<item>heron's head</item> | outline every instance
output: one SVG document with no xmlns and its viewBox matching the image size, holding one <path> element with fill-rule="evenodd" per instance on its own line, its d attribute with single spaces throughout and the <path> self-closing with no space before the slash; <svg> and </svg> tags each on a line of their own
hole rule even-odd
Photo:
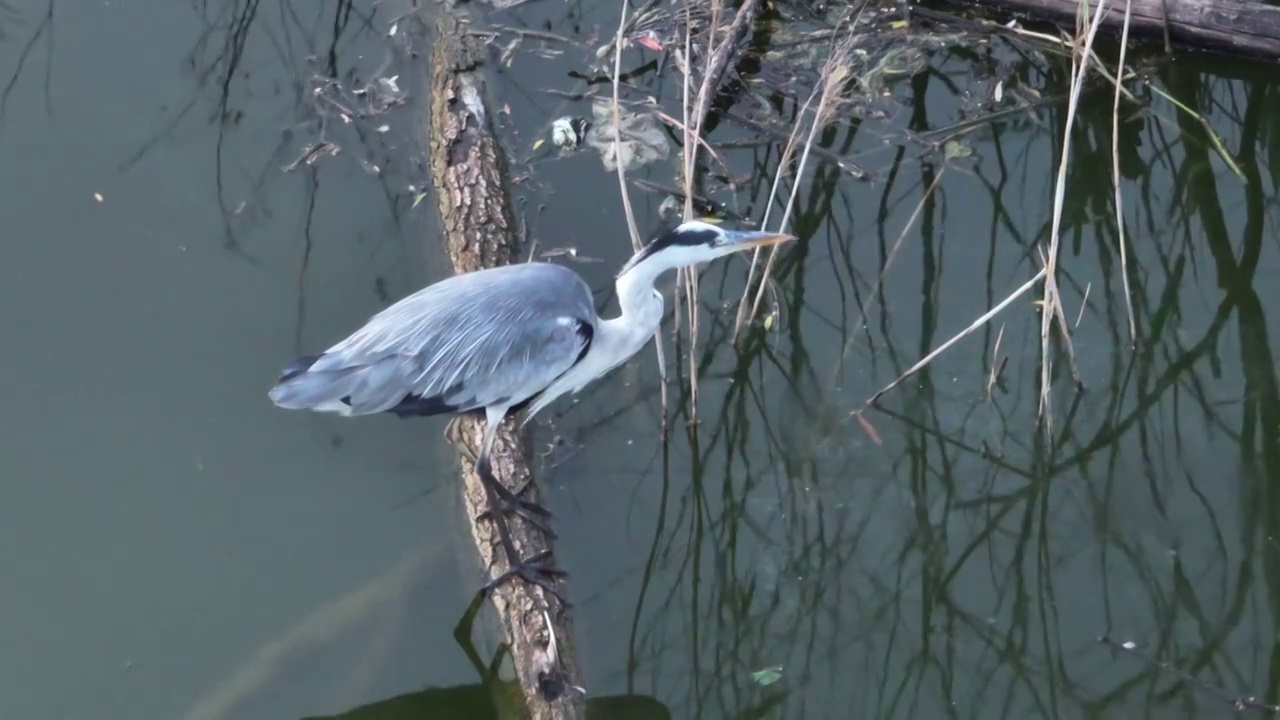
<svg viewBox="0 0 1280 720">
<path fill-rule="evenodd" d="M 708 222 L 693 220 L 681 224 L 659 236 L 638 252 L 624 267 L 620 274 L 624 274 L 641 266 L 652 269 L 655 276 L 663 271 L 710 261 L 737 252 L 793 240 L 793 236 L 779 232 L 747 230 L 728 230 Z"/>
</svg>

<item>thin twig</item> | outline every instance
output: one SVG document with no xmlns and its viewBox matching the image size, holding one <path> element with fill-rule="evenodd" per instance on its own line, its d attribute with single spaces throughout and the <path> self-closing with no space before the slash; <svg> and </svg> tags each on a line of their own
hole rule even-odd
<svg viewBox="0 0 1280 720">
<path fill-rule="evenodd" d="M 1078 328 L 1084 313 L 1087 307 L 1087 303 L 1092 283 L 1090 282 L 1086 284 L 1086 288 L 1077 317 L 1073 326 L 1073 328 Z"/>
<path fill-rule="evenodd" d="M 825 125 L 830 108 L 829 103 L 833 96 L 837 95 L 847 75 L 847 71 L 843 65 L 838 65 L 835 70 L 824 74 L 823 91 L 804 146 L 791 190 L 784 210 L 783 217 L 778 226 L 781 231 L 788 227 L 806 165 L 818 131 Z M 767 282 L 762 282 L 756 294 L 747 321 L 751 321 L 758 315 Z M 769 277 L 778 253 L 778 246 L 772 246 L 761 275 L 766 281 Z M 844 54 L 838 53 L 833 59 Z"/>
<path fill-rule="evenodd" d="M 713 157 L 720 165 L 727 176 L 733 174 L 725 162 L 709 143 L 698 133 L 689 131 L 688 126 L 675 118 L 660 110 L 655 110 L 654 115 L 660 120 L 678 129 L 683 133 L 685 138 L 691 137 Z M 692 216 L 687 216 L 687 220 Z"/>
<path fill-rule="evenodd" d="M 471 29 L 467 31 L 468 35 L 483 37 L 494 37 L 503 33 L 540 40 L 577 45 L 575 41 L 567 37 L 552 32 L 499 25 L 491 25 L 488 29 L 482 30 Z"/>
<path fill-rule="evenodd" d="M 977 319 L 968 327 L 942 344 L 886 386 L 866 400 L 861 408 L 850 414 L 853 415 L 861 412 L 873 404 L 883 395 L 926 366 L 935 358 L 957 342 L 978 329 L 1019 297 L 1031 289 L 1040 280 L 1047 277 L 1046 269 L 1042 268 L 1036 275 L 1011 294 L 1004 300 Z"/>
<path fill-rule="evenodd" d="M 1222 139 L 1205 118 L 1185 104 L 1155 84 L 1147 82 L 1146 86 L 1179 109 L 1197 121 L 1202 127 L 1216 150 L 1224 162 L 1228 165 L 1229 169 L 1241 179 L 1247 182 L 1247 178 L 1243 171 L 1227 149 Z"/>
<path fill-rule="evenodd" d="M 820 78 L 798 112 L 798 117 L 780 157 L 766 203 L 766 211 L 760 228 L 767 227 L 779 186 L 789 164 L 809 106 L 818 96 L 818 107 L 815 111 L 799 164 L 795 171 L 793 184 L 785 207 L 783 220 L 778 224 L 779 231 L 785 231 L 798 193 L 799 181 L 807 164 L 808 157 L 815 146 L 814 139 L 818 130 L 828 121 L 830 110 L 828 104 L 832 97 L 839 95 L 848 73 L 848 55 L 851 51 L 849 39 L 838 40 L 833 36 L 828 58 L 823 67 Z M 749 312 L 744 309 L 751 290 L 760 256 L 759 248 L 754 252 L 737 314 L 732 339 L 736 343 L 743 327 L 757 315 L 777 253 L 777 247 L 771 249 L 764 268 L 760 285 Z M 836 25 L 841 25 L 848 16 L 847 12 Z"/>
<path fill-rule="evenodd" d="M 1057 260 L 1059 254 L 1061 219 L 1065 201 L 1066 172 L 1070 156 L 1072 131 L 1077 113 L 1079 99 L 1088 69 L 1088 54 L 1093 45 L 1100 22 L 1102 13 L 1106 11 L 1108 0 L 1099 0 L 1092 23 L 1087 29 L 1087 35 L 1082 52 L 1073 53 L 1074 77 L 1070 88 L 1061 157 L 1055 181 L 1055 192 L 1049 251 L 1046 259 L 1044 272 L 1045 282 L 1043 296 L 1046 312 L 1042 313 L 1041 328 L 1041 382 L 1038 414 L 1044 424 L 1045 432 L 1051 437 L 1052 427 L 1050 401 L 1051 361 L 1049 352 L 1051 327 L 1055 319 L 1059 319 L 1060 327 L 1069 355 L 1073 357 L 1069 332 L 1063 316 L 1056 278 Z"/>
<path fill-rule="evenodd" d="M 992 393 L 994 386 L 998 383 L 1004 368 L 1007 363 L 1008 357 L 1000 355 L 1000 349 L 1005 325 L 1002 323 L 997 335 L 992 354 L 992 365 L 986 389 L 986 398 L 989 402 L 992 397 Z"/>
<path fill-rule="evenodd" d="M 841 169 L 857 179 L 866 179 L 870 177 L 870 173 L 849 159 L 823 147 L 813 147 L 812 153 Z M 789 135 L 766 124 L 757 122 L 740 114 L 728 110 L 721 113 L 721 117 L 741 126 L 779 140 L 786 140 Z M 797 128 L 793 127 L 791 132 L 793 136 Z M 812 94 L 816 96 L 816 85 L 815 90 Z"/>
<path fill-rule="evenodd" d="M 713 100 L 724 74 L 737 55 L 738 45 L 750 29 L 759 11 L 761 0 L 743 0 L 733 21 L 722 40 L 711 55 L 706 65 L 694 115 L 700 132 Z M 720 3 L 716 3 L 713 13 L 718 13 Z M 713 14 L 712 33 L 714 29 L 715 14 Z"/>
<path fill-rule="evenodd" d="M 614 137 L 614 154 L 617 178 L 633 251 L 637 252 L 643 247 L 630 198 L 625 173 L 621 159 L 621 139 L 620 94 L 619 81 L 621 74 L 621 58 L 623 47 L 623 36 L 626 26 L 627 4 L 624 0 L 621 8 L 620 19 L 615 41 L 614 67 L 612 77 L 612 113 L 615 130 Z M 665 357 L 660 334 L 655 332 L 654 343 L 658 363 L 662 416 L 662 430 L 665 437 L 668 413 L 668 399 L 666 381 Z"/>
<path fill-rule="evenodd" d="M 692 138 L 701 138 L 705 114 L 688 106 L 688 81 L 692 71 L 692 55 L 687 51 L 685 62 L 685 105 L 682 110 L 685 119 L 684 154 L 685 165 L 684 172 L 685 198 L 684 217 L 686 221 L 693 219 L 692 210 L 692 197 L 695 190 L 694 174 L 698 145 Z M 690 418 L 697 418 L 698 386 L 696 368 L 698 324 L 697 319 L 698 276 L 695 268 L 690 267 L 681 272 L 687 305 L 686 309 L 689 326 L 689 386 Z M 710 20 L 707 31 L 707 50 L 708 66 L 704 68 L 703 79 L 693 108 L 702 108 L 711 78 L 709 65 L 718 53 L 715 40 L 723 0 L 712 0 Z M 687 13 L 686 32 L 687 46 L 691 52 L 691 22 Z M 686 14 L 691 3 L 685 2 Z"/>
<path fill-rule="evenodd" d="M 1113 133 L 1112 140 L 1114 197 L 1123 286 L 1127 312 L 1131 347 L 1137 344 L 1136 325 L 1129 282 L 1128 259 L 1125 238 L 1125 225 L 1122 201 L 1120 164 L 1119 154 L 1120 118 L 1119 112 L 1122 83 L 1117 79 L 1113 105 Z M 1131 0 L 1126 0 L 1120 51 L 1116 76 L 1123 79 L 1130 24 Z M 1083 314 L 1084 306 L 1082 302 L 1081 313 Z"/>
<path fill-rule="evenodd" d="M 761 228 L 767 227 L 781 181 L 789 165 L 796 146 L 796 142 L 803 125 L 803 120 L 810 105 L 820 91 L 822 85 L 817 83 L 797 113 L 797 119 L 779 157 L 777 168 L 771 186 L 769 194 L 765 201 L 765 214 L 761 221 Z M 736 343 L 742 328 L 747 323 L 748 299 L 761 253 L 760 248 L 753 251 L 746 282 L 739 302 L 732 341 Z"/>
</svg>

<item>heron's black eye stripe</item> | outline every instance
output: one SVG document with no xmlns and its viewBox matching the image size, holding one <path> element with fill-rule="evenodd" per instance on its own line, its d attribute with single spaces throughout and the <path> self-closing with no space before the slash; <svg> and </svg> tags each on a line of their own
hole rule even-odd
<svg viewBox="0 0 1280 720">
<path fill-rule="evenodd" d="M 669 231 L 652 241 L 646 249 L 651 253 L 656 252 L 664 248 L 674 246 L 689 246 L 710 245 L 714 243 L 720 234 L 712 229 L 694 229 L 681 231 L 677 228 Z"/>
<path fill-rule="evenodd" d="M 622 274 L 664 249 L 677 246 L 683 247 L 712 246 L 719 240 L 720 234 L 715 228 L 687 228 L 683 230 L 678 226 L 656 237 L 645 246 L 624 266 L 620 272 Z"/>
</svg>

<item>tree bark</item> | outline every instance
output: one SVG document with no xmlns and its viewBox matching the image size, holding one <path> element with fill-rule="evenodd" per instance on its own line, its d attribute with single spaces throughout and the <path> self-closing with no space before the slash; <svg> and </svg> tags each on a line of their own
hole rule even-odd
<svg viewBox="0 0 1280 720">
<path fill-rule="evenodd" d="M 428 156 L 445 244 L 456 274 L 517 262 L 520 257 L 508 187 L 505 156 L 491 123 L 483 74 L 484 51 L 466 36 L 460 10 L 449 4 L 426 3 L 439 15 L 430 58 Z M 531 718 L 539 720 L 584 718 L 585 704 L 575 660 L 571 618 L 568 609 L 541 588 L 515 578 L 496 589 L 492 596 Z M 486 577 L 496 578 L 509 569 L 494 526 L 488 519 L 476 519 L 488 508 L 485 491 L 471 461 L 460 453 L 464 505 Z M 530 441 L 516 421 L 508 420 L 501 428 L 492 451 L 492 468 L 497 479 L 513 490 L 532 477 Z M 522 558 L 552 551 L 550 539 L 522 518 L 512 515 L 508 519 L 513 541 Z M 467 417 L 461 420 L 458 433 L 473 453 L 478 452 L 484 424 L 483 418 Z M 526 497 L 536 502 L 540 494 L 536 485 L 530 485 Z M 557 591 L 567 593 L 563 581 L 558 579 Z"/>
<path fill-rule="evenodd" d="M 1160 41 L 1167 36 L 1171 42 L 1186 47 L 1274 61 L 1280 60 L 1280 7 L 1260 0 L 1130 0 L 1130 35 Z M 1072 26 L 1080 9 L 1079 0 L 949 0 L 958 6 L 971 4 Z M 1126 0 L 1111 0 L 1101 21 L 1102 28 L 1119 34 L 1123 26 Z M 1096 0 L 1092 0 L 1089 14 L 1096 8 Z"/>
</svg>

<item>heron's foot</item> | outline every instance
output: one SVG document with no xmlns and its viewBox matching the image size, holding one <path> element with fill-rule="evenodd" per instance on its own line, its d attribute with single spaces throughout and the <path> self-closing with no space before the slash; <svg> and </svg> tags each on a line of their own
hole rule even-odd
<svg viewBox="0 0 1280 720">
<path fill-rule="evenodd" d="M 478 474 L 481 480 L 491 491 L 489 495 L 490 509 L 480 514 L 477 519 L 494 519 L 494 510 L 496 509 L 504 513 L 515 513 L 547 535 L 551 540 L 558 537 L 546 522 L 552 518 L 551 513 L 537 503 L 520 497 L 528 490 L 532 482 L 532 477 L 514 491 L 509 489 L 491 473 L 491 469 L 486 462 L 483 466 L 477 465 Z"/>
<path fill-rule="evenodd" d="M 549 519 L 553 516 L 549 511 L 536 502 L 524 499 L 525 494 L 534 482 L 531 477 L 514 490 L 509 489 L 501 483 L 495 480 L 495 492 L 502 503 L 519 508 L 530 513 Z"/>
<path fill-rule="evenodd" d="M 486 594 L 490 593 L 498 587 L 514 579 L 520 579 L 528 583 L 539 587 L 553 595 L 564 608 L 572 607 L 554 586 L 554 579 L 568 577 L 567 572 L 549 563 L 550 551 L 543 551 L 523 560 L 517 557 L 513 547 L 507 547 L 507 552 L 510 569 L 487 583 L 483 589 Z"/>
<path fill-rule="evenodd" d="M 501 493 L 497 493 L 496 510 L 504 514 L 509 513 L 516 514 L 543 533 L 550 539 L 557 539 L 558 535 L 551 529 L 547 522 L 551 517 L 549 511 L 537 504 L 520 498 L 504 488 L 503 489 L 510 497 L 503 497 Z M 490 509 L 483 511 L 477 516 L 477 520 L 484 520 L 495 521 L 495 508 L 491 505 Z"/>
</svg>

